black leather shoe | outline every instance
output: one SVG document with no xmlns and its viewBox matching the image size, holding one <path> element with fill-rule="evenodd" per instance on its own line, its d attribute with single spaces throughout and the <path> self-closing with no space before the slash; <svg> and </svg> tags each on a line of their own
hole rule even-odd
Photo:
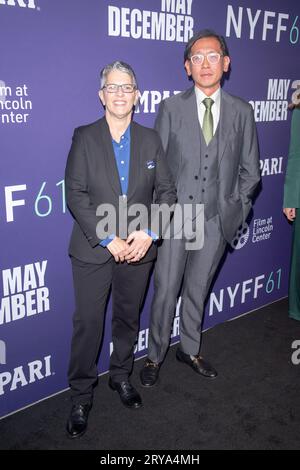
<svg viewBox="0 0 300 470">
<path fill-rule="evenodd" d="M 76 404 L 72 406 L 70 415 L 67 424 L 67 430 L 69 437 L 73 439 L 81 437 L 86 431 L 88 422 L 88 418 L 89 412 L 91 408 L 91 404 Z"/>
<path fill-rule="evenodd" d="M 178 361 L 185 363 L 192 367 L 195 372 L 207 378 L 213 379 L 217 377 L 217 371 L 206 361 L 200 356 L 199 355 L 195 356 L 194 356 L 192 360 L 190 356 L 191 355 L 185 354 L 179 347 L 176 352 L 176 357 Z"/>
<path fill-rule="evenodd" d="M 129 381 L 115 382 L 114 383 L 110 377 L 109 380 L 109 387 L 113 390 L 118 392 L 121 400 L 123 404 L 127 407 L 131 409 L 136 409 L 141 407 L 142 405 L 142 400 L 139 394 L 135 389 L 130 383 Z"/>
<path fill-rule="evenodd" d="M 140 372 L 140 378 L 142 386 L 147 387 L 151 387 L 155 385 L 157 383 L 159 375 L 160 365 L 161 364 L 153 362 L 149 359 L 146 359 L 146 360 Z"/>
</svg>

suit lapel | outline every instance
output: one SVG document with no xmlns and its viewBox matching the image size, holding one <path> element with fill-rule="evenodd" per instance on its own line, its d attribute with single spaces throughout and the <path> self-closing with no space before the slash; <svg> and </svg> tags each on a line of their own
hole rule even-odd
<svg viewBox="0 0 300 470">
<path fill-rule="evenodd" d="M 195 160 L 197 167 L 194 171 L 199 171 L 200 166 L 201 138 L 201 129 L 198 116 L 198 112 L 196 96 L 195 91 L 193 86 L 185 92 L 182 96 L 183 102 L 184 103 L 183 110 L 184 118 L 188 124 L 188 134 L 189 136 L 188 141 L 189 149 L 190 153 L 194 155 L 200 157 Z"/>
<path fill-rule="evenodd" d="M 138 125 L 132 120 L 130 130 L 130 156 L 129 177 L 127 194 L 128 200 L 131 198 L 134 193 L 137 183 L 139 180 L 140 165 L 139 154 L 140 143 L 139 140 Z"/>
<path fill-rule="evenodd" d="M 234 106 L 234 102 L 228 94 L 221 89 L 221 104 L 219 126 L 219 140 L 218 138 L 219 143 L 218 154 L 219 166 L 222 159 L 228 142 L 231 136 L 232 131 L 234 128 L 234 123 L 236 115 L 236 110 Z"/>
<path fill-rule="evenodd" d="M 112 143 L 112 139 L 106 119 L 103 117 L 99 122 L 99 133 L 98 135 L 100 143 L 100 148 L 104 148 L 106 171 L 107 176 L 110 181 L 113 190 L 118 196 L 122 194 L 121 184 L 118 171 L 114 152 Z"/>
</svg>

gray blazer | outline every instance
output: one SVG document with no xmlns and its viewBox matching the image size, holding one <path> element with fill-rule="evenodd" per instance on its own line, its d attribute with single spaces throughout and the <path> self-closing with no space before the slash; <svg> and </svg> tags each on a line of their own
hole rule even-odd
<svg viewBox="0 0 300 470">
<path fill-rule="evenodd" d="M 218 147 L 217 205 L 224 237 L 230 243 L 239 227 L 246 219 L 251 208 L 251 202 L 256 186 L 260 180 L 259 157 L 256 128 L 252 108 L 248 103 L 221 90 L 221 100 Z M 182 157 L 199 160 L 200 154 L 200 127 L 198 117 L 196 97 L 194 87 L 165 100 L 160 105 L 155 127 L 161 137 L 167 160 L 175 182 L 178 189 L 181 180 L 186 182 L 184 186 L 188 192 L 190 178 L 194 178 L 193 174 L 188 174 L 187 166 L 182 163 Z"/>
</svg>

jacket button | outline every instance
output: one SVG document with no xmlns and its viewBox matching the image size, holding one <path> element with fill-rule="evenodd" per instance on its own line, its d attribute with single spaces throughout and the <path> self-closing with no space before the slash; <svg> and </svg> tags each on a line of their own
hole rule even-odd
<svg viewBox="0 0 300 470">
<path fill-rule="evenodd" d="M 190 200 L 193 200 L 193 196 L 191 194 L 189 197 Z"/>
<path fill-rule="evenodd" d="M 198 180 L 198 176 L 196 174 L 195 176 L 195 180 Z"/>
</svg>

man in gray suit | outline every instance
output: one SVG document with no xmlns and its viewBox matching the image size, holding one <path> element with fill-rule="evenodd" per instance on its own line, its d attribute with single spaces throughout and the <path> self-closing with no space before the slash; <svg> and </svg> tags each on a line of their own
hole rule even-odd
<svg viewBox="0 0 300 470">
<path fill-rule="evenodd" d="M 150 387 L 157 382 L 159 371 L 169 345 L 170 335 L 177 298 L 182 287 L 180 334 L 181 343 L 175 354 L 178 360 L 192 367 L 195 372 L 207 378 L 215 378 L 218 372 L 200 356 L 201 333 L 204 303 L 212 280 L 226 247 L 226 242 L 230 243 L 239 227 L 246 219 L 251 207 L 251 198 L 260 179 L 257 137 L 252 108 L 248 103 L 221 90 L 220 84 L 223 74 L 228 71 L 230 63 L 228 48 L 223 37 L 210 30 L 203 30 L 192 37 L 186 46 L 184 56 L 184 62 L 187 73 L 194 81 L 193 87 L 162 102 L 160 106 L 155 126 L 160 134 L 177 189 L 178 204 L 204 204 L 204 248 L 197 250 L 186 250 L 186 240 L 169 239 L 164 241 L 159 249 L 155 275 L 155 293 L 152 306 L 149 340 L 148 356 L 141 371 L 141 381 L 143 386 Z"/>
</svg>

